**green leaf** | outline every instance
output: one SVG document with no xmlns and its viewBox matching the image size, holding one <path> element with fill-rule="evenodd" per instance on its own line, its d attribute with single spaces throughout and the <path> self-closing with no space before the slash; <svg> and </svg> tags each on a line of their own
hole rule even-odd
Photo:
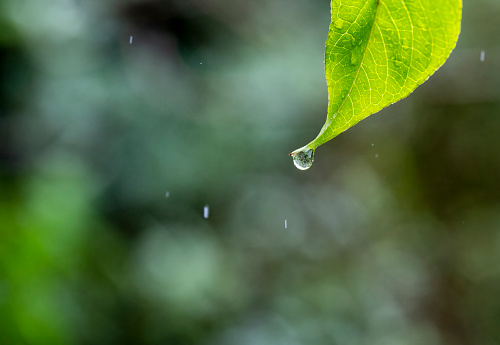
<svg viewBox="0 0 500 345">
<path fill-rule="evenodd" d="M 446 60 L 455 46 L 460 32 L 461 12 L 462 4 L 461 0 L 331 0 L 331 22 L 326 43 L 325 60 L 325 68 L 329 98 L 327 120 L 316 138 L 305 146 L 291 153 L 298 168 L 304 170 L 311 166 L 315 149 L 370 115 L 406 97 L 417 87 L 429 78 Z"/>
</svg>

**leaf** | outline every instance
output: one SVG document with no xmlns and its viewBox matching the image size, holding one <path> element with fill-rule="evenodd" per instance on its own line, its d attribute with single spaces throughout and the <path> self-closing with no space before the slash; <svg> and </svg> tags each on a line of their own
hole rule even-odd
<svg viewBox="0 0 500 345">
<path fill-rule="evenodd" d="M 461 12 L 462 5 L 461 0 L 331 0 L 331 21 L 325 51 L 325 69 L 329 98 L 327 120 L 316 138 L 305 146 L 291 153 L 295 164 L 300 169 L 305 170 L 311 166 L 316 148 L 353 126 L 361 120 L 391 104 L 405 98 L 417 87 L 428 79 L 447 59 L 455 46 L 460 32 Z"/>
</svg>

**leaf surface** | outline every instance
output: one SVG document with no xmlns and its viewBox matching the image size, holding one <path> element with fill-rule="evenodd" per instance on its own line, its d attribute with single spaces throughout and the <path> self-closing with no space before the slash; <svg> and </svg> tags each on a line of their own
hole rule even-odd
<svg viewBox="0 0 500 345">
<path fill-rule="evenodd" d="M 325 69 L 329 96 L 327 120 L 316 138 L 306 146 L 291 153 L 298 168 L 307 169 L 312 163 L 314 151 L 317 147 L 330 140 L 368 116 L 406 97 L 417 87 L 425 81 L 446 61 L 456 44 L 460 31 L 462 0 L 331 0 L 331 21 L 325 51 Z"/>
</svg>

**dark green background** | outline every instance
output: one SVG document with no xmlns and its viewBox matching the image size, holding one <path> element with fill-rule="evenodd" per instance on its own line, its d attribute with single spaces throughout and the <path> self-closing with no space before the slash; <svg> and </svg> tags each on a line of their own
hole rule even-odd
<svg viewBox="0 0 500 345">
<path fill-rule="evenodd" d="M 474 0 L 465 2 L 463 26 L 457 49 L 441 69 L 407 99 L 367 119 L 317 150 L 315 164 L 308 172 L 297 171 L 287 153 L 313 139 L 326 118 L 327 92 L 323 68 L 324 43 L 329 26 L 329 2 L 325 0 L 202 0 L 152 1 L 2 0 L 0 10 L 0 344 L 58 344 L 343 345 L 426 345 L 459 344 L 483 345 L 500 344 L 500 114 L 500 1 Z M 203 206 L 210 206 L 210 218 L 203 219 Z"/>
</svg>

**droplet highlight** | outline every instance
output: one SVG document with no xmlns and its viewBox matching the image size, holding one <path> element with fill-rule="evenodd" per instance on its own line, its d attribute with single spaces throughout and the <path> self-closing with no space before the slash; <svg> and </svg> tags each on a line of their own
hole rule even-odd
<svg viewBox="0 0 500 345">
<path fill-rule="evenodd" d="M 315 150 L 304 147 L 290 154 L 292 156 L 294 164 L 299 170 L 306 170 L 310 168 L 311 167 L 314 160 L 314 151 Z"/>
</svg>

